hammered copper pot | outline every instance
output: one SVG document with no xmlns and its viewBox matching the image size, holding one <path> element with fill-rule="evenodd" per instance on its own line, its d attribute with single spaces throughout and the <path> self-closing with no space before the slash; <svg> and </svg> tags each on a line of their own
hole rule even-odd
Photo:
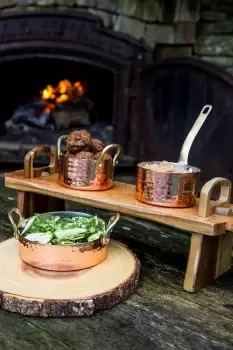
<svg viewBox="0 0 233 350">
<path fill-rule="evenodd" d="M 206 119 L 212 109 L 212 105 L 205 105 L 202 109 L 186 138 L 181 149 L 178 163 L 172 162 L 157 161 L 145 162 L 140 162 L 137 166 L 136 198 L 140 201 L 148 204 L 166 207 L 181 208 L 190 207 L 195 205 L 198 193 L 200 177 L 200 169 L 196 167 L 188 165 L 188 158 L 190 150 L 194 140 Z M 177 169 L 175 172 L 169 171 L 161 171 L 162 169 L 153 170 L 153 165 L 160 165 L 164 163 Z M 145 166 L 150 165 L 150 168 Z"/>
<path fill-rule="evenodd" d="M 19 229 L 20 227 L 26 220 L 17 208 L 13 208 L 8 212 L 8 216 L 12 224 L 14 231 L 14 237 L 19 241 L 19 253 L 21 260 L 31 266 L 45 270 L 56 271 L 70 271 L 79 270 L 92 267 L 100 263 L 106 259 L 108 254 L 108 246 L 110 239 L 110 235 L 113 228 L 120 218 L 120 214 L 116 214 L 110 218 L 105 234 L 100 238 L 91 242 L 72 245 L 53 245 L 36 243 L 26 239 L 20 234 Z M 62 212 L 50 212 L 41 214 L 41 218 L 47 218 L 51 215 L 72 217 L 76 216 L 89 217 L 93 216 L 85 213 L 66 211 L 67 212 L 60 211 Z M 18 215 L 18 224 L 13 217 L 14 213 Z"/>
<path fill-rule="evenodd" d="M 200 173 L 200 169 L 192 166 L 188 166 L 193 172 L 181 173 L 172 173 L 156 171 L 144 168 L 146 164 L 159 164 L 162 162 L 142 162 L 137 165 L 136 197 L 140 201 L 148 204 L 167 207 L 190 207 L 195 205 L 198 192 Z M 177 166 L 177 163 L 169 163 L 169 164 Z M 186 168 L 186 166 L 178 165 L 182 168 Z"/>
<path fill-rule="evenodd" d="M 102 190 L 106 190 L 111 188 L 113 184 L 114 169 L 117 164 L 117 160 L 120 154 L 122 147 L 118 144 L 112 144 L 105 147 L 102 152 L 98 160 L 86 159 L 79 159 L 71 155 L 67 152 L 61 152 L 61 144 L 63 140 L 68 138 L 68 135 L 63 135 L 58 139 L 57 148 L 59 163 L 59 174 L 58 178 L 59 184 L 65 187 L 79 190 L 96 191 Z M 117 150 L 113 158 L 110 156 L 105 157 L 107 153 L 113 149 Z"/>
</svg>

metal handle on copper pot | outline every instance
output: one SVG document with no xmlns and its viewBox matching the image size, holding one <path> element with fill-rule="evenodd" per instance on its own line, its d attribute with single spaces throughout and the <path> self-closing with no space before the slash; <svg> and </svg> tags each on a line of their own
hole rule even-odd
<svg viewBox="0 0 233 350">
<path fill-rule="evenodd" d="M 120 215 L 121 214 L 117 213 L 114 215 L 109 219 L 105 233 L 102 239 L 103 244 L 108 244 L 110 240 L 110 235 L 112 231 L 113 228 L 119 220 L 120 219 Z"/>
<path fill-rule="evenodd" d="M 57 156 L 59 157 L 61 153 L 61 147 L 63 140 L 67 139 L 68 137 L 68 135 L 62 135 L 62 136 L 58 138 L 57 143 Z"/>
<path fill-rule="evenodd" d="M 21 213 L 18 208 L 13 208 L 8 211 L 8 216 L 11 223 L 13 227 L 14 231 L 14 236 L 18 241 L 19 235 L 18 226 L 20 223 L 21 222 L 25 219 Z M 13 215 L 14 213 L 18 215 L 19 218 L 18 225 L 15 221 L 13 217 Z"/>
<path fill-rule="evenodd" d="M 111 144 L 107 146 L 102 150 L 102 151 L 100 156 L 96 162 L 96 169 L 99 165 L 99 164 L 103 158 L 106 153 L 110 150 L 115 148 L 116 149 L 116 153 L 113 158 L 113 166 L 115 167 L 118 163 L 118 161 L 117 160 L 122 150 L 122 147 L 118 144 Z"/>
<path fill-rule="evenodd" d="M 194 140 L 202 126 L 206 119 L 212 109 L 212 105 L 205 105 L 202 109 L 193 126 L 189 132 L 184 142 L 180 153 L 179 160 L 178 162 L 181 163 L 188 164 L 188 158 L 191 146 L 192 146 Z"/>
</svg>

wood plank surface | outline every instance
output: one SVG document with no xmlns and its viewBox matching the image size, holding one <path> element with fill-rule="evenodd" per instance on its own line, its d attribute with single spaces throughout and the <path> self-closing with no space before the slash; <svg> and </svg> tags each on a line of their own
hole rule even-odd
<svg viewBox="0 0 233 350">
<path fill-rule="evenodd" d="M 31 192 L 72 201 L 99 208 L 114 211 L 165 224 L 178 228 L 207 235 L 214 236 L 222 234 L 227 230 L 233 230 L 233 217 L 222 216 L 216 214 L 207 218 L 197 217 L 197 204 L 195 207 L 182 209 L 176 208 L 166 208 L 144 204 L 137 200 L 135 194 L 135 186 L 119 182 L 115 182 L 112 189 L 105 191 L 94 192 L 90 191 L 81 191 L 68 189 L 59 185 L 57 181 L 57 174 L 29 179 L 25 179 L 22 170 L 5 174 L 5 187 L 27 192 Z"/>
<path fill-rule="evenodd" d="M 0 312 L 0 349 L 11 350 L 54 350 L 52 349 L 61 350 L 73 349 L 75 348 L 59 339 L 58 335 L 50 335 L 49 332 L 39 328 L 39 326 L 32 324 L 29 319 L 23 318 L 16 314 L 10 313 L 5 311 L 1 309 Z"/>
</svg>

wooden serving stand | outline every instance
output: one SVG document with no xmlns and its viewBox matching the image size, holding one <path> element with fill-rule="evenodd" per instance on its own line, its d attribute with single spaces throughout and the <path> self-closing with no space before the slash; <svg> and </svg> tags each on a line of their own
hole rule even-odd
<svg viewBox="0 0 233 350">
<path fill-rule="evenodd" d="M 189 292 L 194 292 L 211 283 L 218 277 L 230 269 L 232 258 L 233 221 L 232 210 L 233 206 L 230 206 L 231 184 L 227 179 L 215 178 L 204 185 L 198 202 L 195 207 L 182 209 L 151 206 L 137 201 L 135 194 L 135 186 L 125 183 L 115 182 L 113 188 L 107 191 L 91 192 L 74 190 L 62 187 L 58 183 L 56 150 L 47 147 L 41 147 L 29 152 L 25 159 L 25 169 L 5 174 L 5 186 L 18 191 L 18 207 L 25 217 L 31 216 L 36 212 L 42 212 L 58 210 L 64 210 L 64 200 L 73 201 L 98 208 L 110 210 L 164 224 L 192 232 L 189 256 L 186 271 L 183 289 Z M 33 168 L 34 158 L 41 153 L 50 153 L 51 157 L 50 166 L 38 169 Z M 221 194 L 218 201 L 210 201 L 211 192 L 216 185 L 221 185 Z"/>
</svg>

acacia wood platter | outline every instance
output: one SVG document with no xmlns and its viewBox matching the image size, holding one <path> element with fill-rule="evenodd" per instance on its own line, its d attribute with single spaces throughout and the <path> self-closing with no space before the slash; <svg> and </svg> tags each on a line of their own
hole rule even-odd
<svg viewBox="0 0 233 350">
<path fill-rule="evenodd" d="M 223 234 L 228 230 L 233 230 L 233 217 L 229 217 L 216 214 L 206 218 L 197 216 L 198 202 L 195 207 L 182 209 L 178 208 L 168 208 L 153 206 L 139 202 L 136 198 L 136 192 L 135 185 L 128 184 L 119 182 L 115 182 L 111 189 L 103 191 L 82 191 L 65 188 L 58 184 L 58 174 L 54 174 L 27 179 L 24 176 L 24 170 L 20 170 L 5 174 L 5 185 L 6 187 L 22 191 L 35 193 L 63 199 L 80 203 L 94 207 L 113 211 L 117 211 L 121 213 L 164 224 L 189 231 L 214 236 Z"/>
<path fill-rule="evenodd" d="M 115 241 L 111 241 L 109 245 L 109 253 L 107 258 L 100 264 L 94 267 L 83 270 L 67 272 L 60 272 L 48 271 L 32 267 L 26 264 L 20 259 L 18 251 L 18 242 L 13 238 L 4 241 L 0 243 L 0 307 L 6 310 L 30 316 L 51 317 L 88 316 L 97 311 L 112 307 L 124 300 L 134 293 L 138 283 L 140 270 L 140 263 L 131 251 L 124 245 Z"/>
</svg>

